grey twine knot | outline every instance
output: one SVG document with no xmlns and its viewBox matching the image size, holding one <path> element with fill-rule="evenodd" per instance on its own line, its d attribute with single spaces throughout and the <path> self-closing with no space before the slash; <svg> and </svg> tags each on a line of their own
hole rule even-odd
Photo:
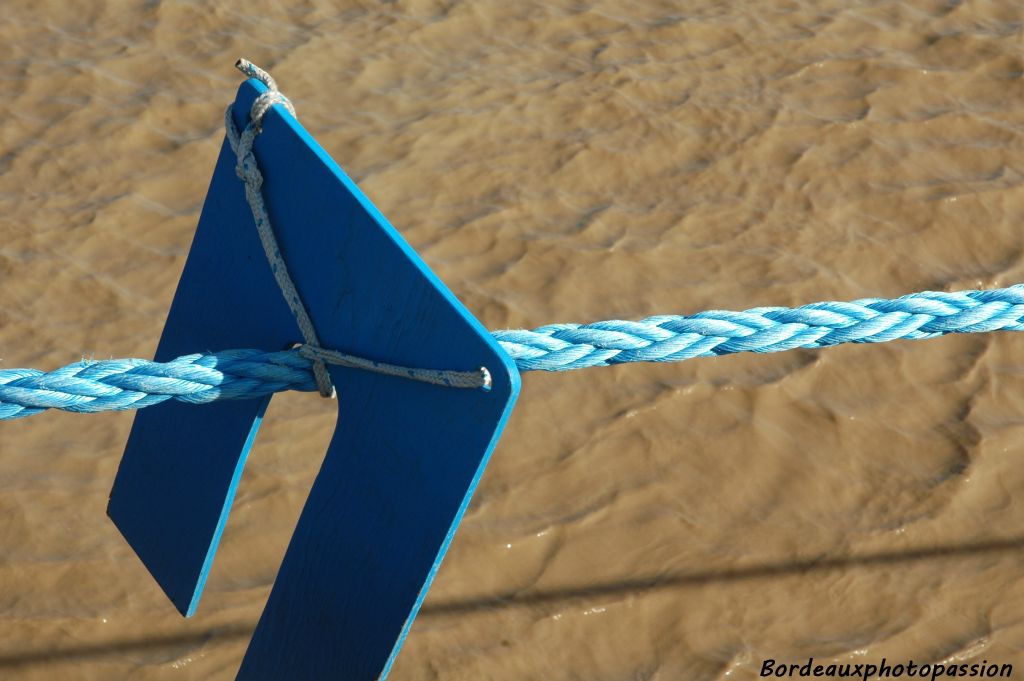
<svg viewBox="0 0 1024 681">
<path fill-rule="evenodd" d="M 250 119 L 243 132 L 239 133 L 232 116 L 232 106 L 228 106 L 225 112 L 225 125 L 229 142 L 236 155 L 236 173 L 244 184 L 247 201 L 253 214 L 259 236 L 272 271 L 285 299 L 295 318 L 306 345 L 313 348 L 321 348 L 316 330 L 291 278 L 277 242 L 261 192 L 263 178 L 253 153 L 254 138 L 261 132 L 263 116 L 276 104 L 284 106 L 288 112 L 295 116 L 295 110 L 288 98 L 278 91 L 276 81 L 266 72 L 243 58 L 236 62 L 236 68 L 247 76 L 261 81 L 267 88 L 254 102 L 250 110 Z M 325 363 L 316 357 L 313 361 L 313 371 L 320 394 L 325 397 L 336 397 L 336 392 Z"/>
<path fill-rule="evenodd" d="M 250 119 L 241 134 L 235 125 L 230 104 L 225 111 L 225 125 L 229 143 L 236 155 L 236 174 L 244 183 L 246 198 L 253 215 L 262 246 L 279 287 L 296 320 L 305 342 L 297 352 L 311 363 L 319 393 L 325 397 L 336 397 L 336 392 L 326 366 L 327 363 L 375 372 L 453 388 L 491 388 L 491 375 L 485 367 L 472 371 L 441 370 L 405 367 L 358 357 L 322 347 L 311 319 L 289 273 L 275 236 L 261 191 L 263 177 L 253 153 L 254 138 L 261 132 L 263 117 L 273 105 L 282 105 L 294 118 L 295 110 L 289 99 L 278 90 L 276 82 L 267 72 L 244 59 L 239 59 L 235 67 L 247 76 L 259 80 L 268 89 L 257 97 L 250 110 Z"/>
</svg>

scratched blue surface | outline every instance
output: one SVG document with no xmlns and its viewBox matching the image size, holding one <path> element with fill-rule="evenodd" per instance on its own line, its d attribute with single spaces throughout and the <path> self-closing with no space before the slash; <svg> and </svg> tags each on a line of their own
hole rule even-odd
<svg viewBox="0 0 1024 681">
<path fill-rule="evenodd" d="M 293 118 L 275 107 L 266 117 L 254 150 L 265 176 L 264 194 L 286 261 L 325 346 L 374 359 L 412 366 L 467 370 L 488 366 L 494 382 L 491 391 L 451 389 L 339 367 L 330 368 L 340 398 L 336 430 L 237 678 L 245 680 L 328 679 L 369 681 L 386 677 L 509 414 L 520 384 L 516 369 L 487 332 L 449 292 L 343 172 Z M 188 615 L 196 609 L 248 450 L 267 402 L 261 400 L 194 407 L 169 403 L 138 413 L 111 497 L 111 517 L 178 608 Z M 281 348 L 301 338 L 264 259 L 229 147 L 221 153 L 194 242 L 156 357 L 235 347 Z M 240 127 L 262 85 L 250 80 L 240 88 L 234 114 Z"/>
</svg>

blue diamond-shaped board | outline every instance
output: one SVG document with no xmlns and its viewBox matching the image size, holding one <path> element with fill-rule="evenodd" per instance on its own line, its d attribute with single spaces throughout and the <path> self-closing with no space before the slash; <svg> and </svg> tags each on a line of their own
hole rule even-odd
<svg viewBox="0 0 1024 681">
<path fill-rule="evenodd" d="M 339 415 L 334 433 L 238 676 L 243 680 L 326 679 L 365 681 L 384 679 L 426 593 L 512 407 L 520 383 L 514 364 L 331 158 L 292 116 L 276 105 L 265 117 L 254 150 L 265 177 L 264 196 L 284 257 L 325 348 L 404 366 L 462 370 L 489 369 L 493 383 L 490 391 L 448 388 L 349 368 L 329 367 L 338 393 Z M 186 616 L 196 611 L 247 456 L 270 398 L 198 406 L 169 402 L 138 412 L 112 491 L 107 512 L 174 604 Z M 223 144 L 196 233 L 156 355 L 157 361 L 195 352 L 240 348 L 283 349 L 302 339 L 264 256 L 230 146 Z M 265 87 L 251 79 L 241 85 L 232 111 L 242 130 L 252 103 Z"/>
</svg>

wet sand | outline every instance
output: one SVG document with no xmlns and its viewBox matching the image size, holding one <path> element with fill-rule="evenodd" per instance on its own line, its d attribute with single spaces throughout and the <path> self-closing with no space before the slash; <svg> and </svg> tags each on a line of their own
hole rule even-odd
<svg viewBox="0 0 1024 681">
<path fill-rule="evenodd" d="M 223 133 L 220 118 L 240 79 L 231 64 L 242 55 L 271 70 L 304 122 L 450 287 L 490 329 L 898 295 L 914 291 L 1006 286 L 1024 281 L 1023 14 L 1012 2 L 720 2 L 395 3 L 253 2 L 227 10 L 222 3 L 15 1 L 4 2 L 0 27 L 4 100 L 0 107 L 0 366 L 54 368 L 83 357 L 151 357 L 188 248 Z M 1024 335 L 987 335 L 525 376 L 521 399 L 391 678 L 397 681 L 681 681 L 757 677 L 762 661 L 996 661 L 1024 668 L 1024 377 Z M 305 393 L 275 397 L 252 455 L 199 613 L 181 619 L 103 513 L 132 416 L 51 413 L 0 426 L 0 678 L 14 680 L 232 680 L 333 427 L 332 404 Z"/>
</svg>

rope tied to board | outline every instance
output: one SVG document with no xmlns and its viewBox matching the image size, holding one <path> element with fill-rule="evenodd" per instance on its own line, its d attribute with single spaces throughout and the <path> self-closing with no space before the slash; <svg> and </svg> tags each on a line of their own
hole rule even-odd
<svg viewBox="0 0 1024 681">
<path fill-rule="evenodd" d="M 256 136 L 262 131 L 262 122 L 265 115 L 274 105 L 280 105 L 297 118 L 294 107 L 288 98 L 280 92 L 275 80 L 269 73 L 244 59 L 236 61 L 236 68 L 248 77 L 258 80 L 268 89 L 257 97 L 250 108 L 249 120 L 244 130 L 240 133 L 233 119 L 231 104 L 225 111 L 224 118 L 227 139 L 236 156 L 236 174 L 244 183 L 246 199 L 252 213 L 261 244 L 278 286 L 298 325 L 305 342 L 296 349 L 299 355 L 310 361 L 317 388 L 322 397 L 336 398 L 336 390 L 325 364 L 331 364 L 370 371 L 453 388 L 489 389 L 492 378 L 485 366 L 473 371 L 440 370 L 406 367 L 367 359 L 323 348 L 311 318 L 290 274 L 276 237 L 263 196 L 263 177 L 253 151 Z"/>
<path fill-rule="evenodd" d="M 262 131 L 262 118 L 273 105 L 282 105 L 292 116 L 296 115 L 294 106 L 278 89 L 276 82 L 269 73 L 244 59 L 240 59 L 235 64 L 236 68 L 248 77 L 257 79 L 267 87 L 266 91 L 256 98 L 249 112 L 249 121 L 241 135 L 234 123 L 231 104 L 226 108 L 224 117 L 227 139 L 236 156 L 236 174 L 244 183 L 246 199 L 252 213 L 262 246 L 276 281 L 296 321 L 307 346 L 319 349 L 320 343 L 316 330 L 290 275 L 274 233 L 262 194 L 263 176 L 256 161 L 253 148 L 256 136 Z M 316 360 L 313 364 L 313 371 L 320 394 L 325 397 L 336 397 L 336 391 L 323 360 Z"/>
<path fill-rule="evenodd" d="M 264 251 L 276 281 L 301 331 L 305 343 L 284 352 L 244 349 L 186 355 L 164 363 L 138 359 L 84 360 L 47 373 L 34 369 L 0 369 L 0 420 L 21 418 L 53 408 L 82 413 L 142 408 L 170 400 L 197 404 L 234 399 L 254 399 L 285 390 L 318 391 L 327 398 L 337 395 L 326 365 L 338 365 L 453 388 L 490 388 L 489 370 L 459 371 L 413 368 L 358 357 L 322 347 L 308 311 L 290 275 L 275 234 L 262 192 L 263 177 L 252 149 L 266 113 L 277 104 L 294 117 L 296 110 L 268 73 L 243 59 L 235 65 L 242 73 L 263 83 L 268 88 L 253 101 L 245 129 L 239 133 L 229 106 L 225 113 L 226 133 Z M 1024 284 L 999 289 L 950 292 L 925 291 L 893 299 L 868 298 L 849 302 L 823 302 L 795 307 L 761 307 L 740 311 L 711 310 L 690 315 L 658 315 L 638 321 L 609 320 L 586 324 L 553 324 L 530 330 L 503 330 L 491 332 L 494 339 L 521 371 L 561 371 L 634 362 L 674 362 L 692 358 L 746 352 L 767 353 L 799 348 L 821 348 L 844 343 L 878 343 L 902 339 L 926 339 L 953 333 L 1024 331 Z"/>
<path fill-rule="evenodd" d="M 588 324 L 554 324 L 536 329 L 493 331 L 492 335 L 521 371 L 563 371 L 633 362 L 674 362 L 692 358 L 745 352 L 766 353 L 798 348 L 821 348 L 844 343 L 879 343 L 902 339 L 926 339 L 949 334 L 1024 330 L 1024 284 L 1001 289 L 952 292 L 921 292 L 894 299 L 864 299 L 851 302 L 821 302 L 794 308 L 762 307 L 739 312 L 715 310 L 688 315 L 656 316 L 640 321 L 609 320 Z M 421 381 L 407 372 L 418 370 L 388 365 L 305 346 L 297 350 L 280 351 L 240 350 L 188 355 L 163 363 L 134 359 L 79 362 L 48 373 L 32 369 L 0 370 L 0 420 L 20 418 L 54 408 L 78 413 L 141 408 L 172 399 L 196 404 L 231 399 L 253 399 L 284 390 L 316 391 L 312 352 L 325 361 Z"/>
</svg>

